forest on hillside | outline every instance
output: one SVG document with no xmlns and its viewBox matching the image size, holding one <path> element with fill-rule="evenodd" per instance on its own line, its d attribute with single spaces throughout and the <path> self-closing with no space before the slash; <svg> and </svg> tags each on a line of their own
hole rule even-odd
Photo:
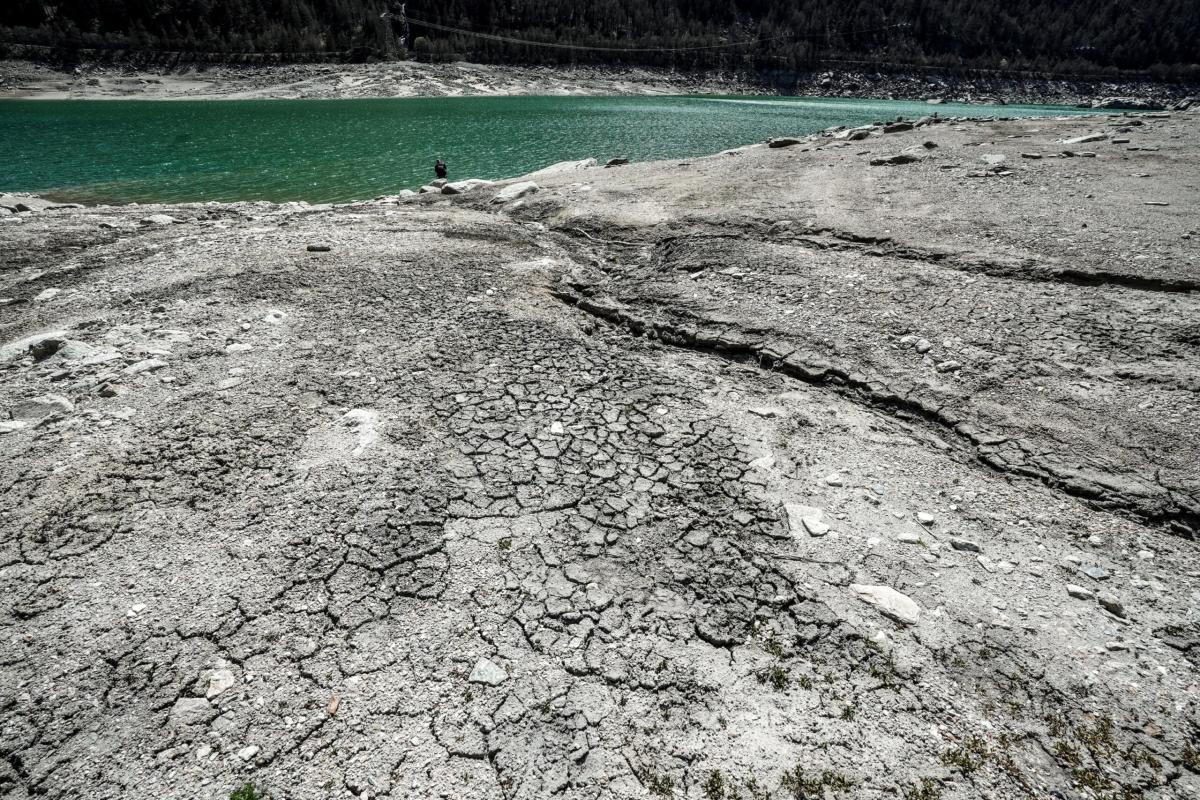
<svg viewBox="0 0 1200 800">
<path fill-rule="evenodd" d="M 781 70 L 806 69 L 831 60 L 946 67 L 1020 69 L 1069 74 L 1146 70 L 1160 77 L 1197 77 L 1200 67 L 1200 1 L 1187 0 L 447 0 L 410 2 L 404 8 L 395 0 L 1 0 L 0 44 L 53 48 L 60 55 L 79 49 L 133 53 L 180 52 L 239 58 L 258 56 L 284 60 L 414 58 L 492 63 L 546 63 L 631 64 L 682 69 Z"/>
</svg>

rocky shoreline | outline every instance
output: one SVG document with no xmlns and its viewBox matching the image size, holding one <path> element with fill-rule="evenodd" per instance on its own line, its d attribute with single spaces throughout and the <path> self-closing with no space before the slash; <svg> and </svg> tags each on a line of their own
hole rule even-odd
<svg viewBox="0 0 1200 800">
<path fill-rule="evenodd" d="M 805 96 L 985 103 L 1058 104 L 1141 110 L 1169 109 L 1200 96 L 1200 87 L 1131 80 L 1067 79 L 982 71 L 957 75 L 936 71 L 879 71 L 851 68 L 803 73 L 746 74 L 694 73 L 636 68 L 575 67 L 571 68 L 405 62 L 377 64 L 306 64 L 249 66 L 191 65 L 155 70 L 102 63 L 85 64 L 66 71 L 32 61 L 0 61 L 0 98 L 85 99 L 305 99 L 506 95 L 777 94 Z"/>
<path fill-rule="evenodd" d="M 277 798 L 832 798 L 915 800 L 1036 797 L 1186 800 L 1200 793 L 1200 480 L 1200 230 L 1195 217 L 1200 111 L 1008 120 L 923 119 L 775 139 L 708 157 L 658 163 L 557 165 L 511 182 L 464 182 L 340 207 L 258 203 L 79 208 L 5 195 L 0 207 L 0 624 L 10 651 L 0 662 L 0 794 L 15 798 L 122 797 L 225 798 L 247 783 Z"/>
</svg>

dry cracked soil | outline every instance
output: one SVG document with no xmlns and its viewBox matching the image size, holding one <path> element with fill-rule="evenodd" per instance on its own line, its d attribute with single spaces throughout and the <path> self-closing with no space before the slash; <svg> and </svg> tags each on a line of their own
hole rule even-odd
<svg viewBox="0 0 1200 800">
<path fill-rule="evenodd" d="M 567 168 L 537 174 L 538 191 L 496 203 L 497 186 L 335 207 L 255 204 L 56 209 L 30 198 L 0 221 L 0 794 L 14 798 L 225 798 L 247 782 L 272 798 L 744 798 L 1200 798 L 1200 414 L 1199 113 L 955 122 L 831 132 L 684 162 Z"/>
</svg>

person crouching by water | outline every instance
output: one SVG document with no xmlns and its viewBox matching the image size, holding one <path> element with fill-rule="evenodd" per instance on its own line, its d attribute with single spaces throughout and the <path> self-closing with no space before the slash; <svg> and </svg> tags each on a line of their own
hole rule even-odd
<svg viewBox="0 0 1200 800">
<path fill-rule="evenodd" d="M 436 178 L 441 179 L 447 179 L 447 165 L 439 158 L 435 164 L 435 170 Z"/>
</svg>

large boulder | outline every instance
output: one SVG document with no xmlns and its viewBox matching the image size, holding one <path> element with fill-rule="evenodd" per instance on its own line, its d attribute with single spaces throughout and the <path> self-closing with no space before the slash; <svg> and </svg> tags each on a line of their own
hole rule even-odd
<svg viewBox="0 0 1200 800">
<path fill-rule="evenodd" d="M 493 203 L 506 203 L 526 196 L 540 190 L 539 184 L 531 181 L 523 181 L 506 186 L 495 195 L 492 200 Z"/>
<path fill-rule="evenodd" d="M 489 185 L 493 182 L 480 179 L 468 179 L 462 181 L 454 182 L 445 184 L 442 188 L 442 194 L 451 195 L 462 194 L 483 186 Z"/>
<path fill-rule="evenodd" d="M 46 394 L 18 402 L 11 407 L 11 415 L 14 420 L 25 421 L 39 420 L 53 415 L 71 413 L 74 409 L 74 405 L 68 398 L 55 394 Z"/>
</svg>

